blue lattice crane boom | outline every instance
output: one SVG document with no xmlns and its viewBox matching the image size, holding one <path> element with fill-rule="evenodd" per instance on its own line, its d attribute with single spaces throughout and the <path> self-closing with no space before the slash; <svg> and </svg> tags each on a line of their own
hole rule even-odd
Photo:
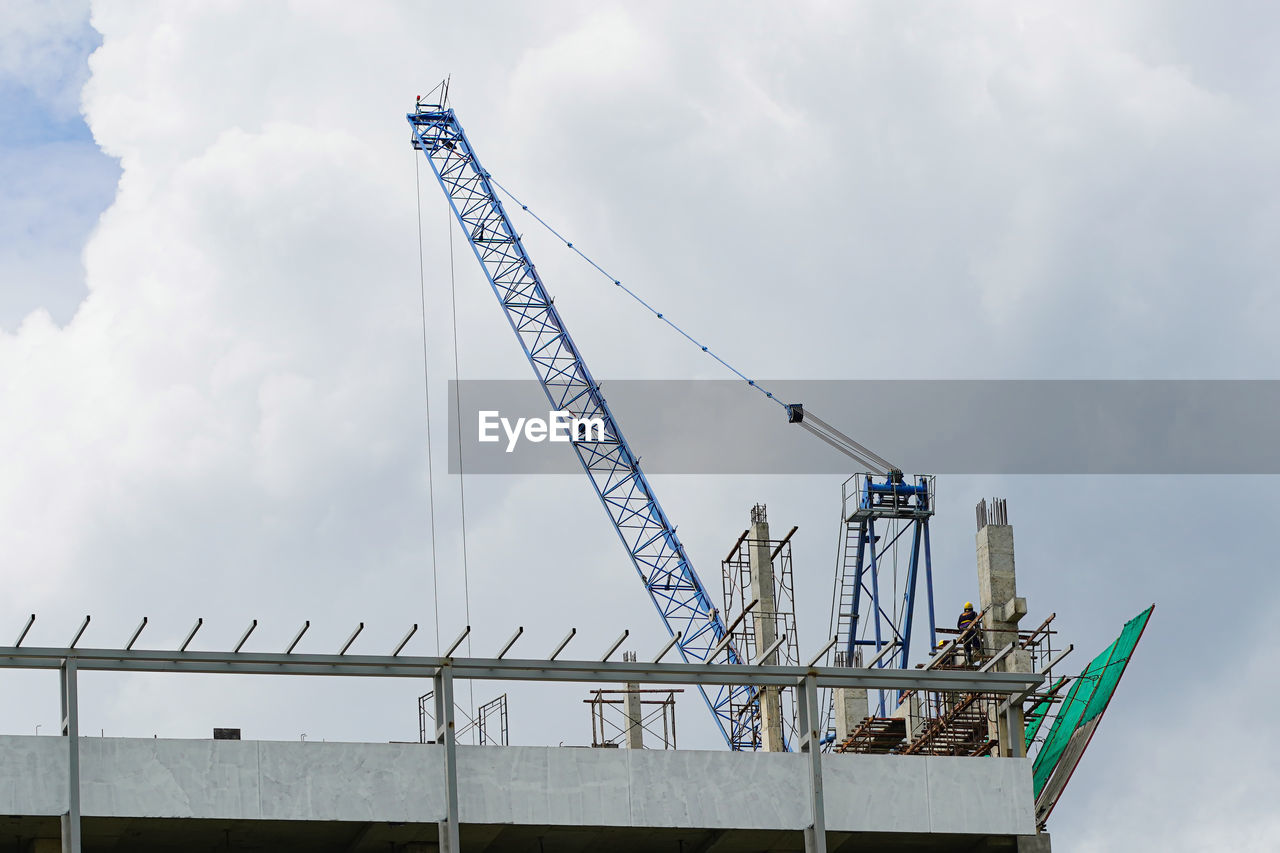
<svg viewBox="0 0 1280 853">
<path fill-rule="evenodd" d="M 418 103 L 408 117 L 414 147 L 424 153 L 552 407 L 580 419 L 600 419 L 605 424 L 604 435 L 573 436 L 572 445 L 669 634 L 679 636 L 677 646 L 685 661 L 705 662 L 722 653 L 732 664 L 741 662 L 732 642 L 720 645 L 728 630 L 694 569 L 673 525 L 667 517 L 573 340 L 497 195 L 489 173 L 484 170 L 452 108 L 448 108 L 442 93 L 439 104 Z M 742 705 L 753 701 L 749 686 L 700 688 L 721 732 L 732 749 L 753 748 L 757 740 L 749 721 L 736 719 L 730 712 L 731 703 Z"/>
</svg>

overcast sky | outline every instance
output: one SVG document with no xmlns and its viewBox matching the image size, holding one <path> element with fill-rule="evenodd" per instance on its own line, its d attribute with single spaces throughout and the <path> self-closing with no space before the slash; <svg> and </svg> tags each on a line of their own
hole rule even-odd
<svg viewBox="0 0 1280 853">
<path fill-rule="evenodd" d="M 492 654 L 519 624 L 528 656 L 545 655 L 571 626 L 581 654 L 598 653 L 626 626 L 641 655 L 660 647 L 664 631 L 583 476 L 468 478 L 465 572 L 458 481 L 445 475 L 446 383 L 453 370 L 447 209 L 423 162 L 421 183 L 438 572 L 432 574 L 414 156 L 403 114 L 445 74 L 453 74 L 453 103 L 487 169 L 607 267 L 752 375 L 784 378 L 1277 378 L 1280 13 L 1273 4 L 1056 3 L 1027 6 L 969 3 L 204 3 L 57 4 L 18 0 L 0 18 L 0 499 L 0 631 L 40 614 L 28 643 L 62 645 L 92 612 L 86 646 L 122 644 L 142 615 L 152 619 L 143 643 L 174 646 L 198 616 L 207 623 L 195 648 L 228 648 L 257 617 L 251 649 L 282 649 L 305 618 L 313 625 L 301 649 L 334 652 L 359 620 L 368 624 L 357 650 L 388 651 L 412 622 L 422 626 L 410 650 L 429 654 L 471 620 L 478 654 Z M 944 618 L 975 593 L 972 505 L 983 496 L 1007 496 L 1032 623 L 1055 611 L 1076 672 L 1148 603 L 1158 607 L 1122 687 L 1051 823 L 1056 850 L 1269 850 L 1280 832 L 1275 625 L 1280 614 L 1274 542 L 1280 487 L 1275 477 L 942 477 L 934 533 L 937 598 Z M 416 740 L 418 685 L 86 676 L 84 731 L 203 738 L 214 725 L 240 726 L 250 738 Z M 655 488 L 709 587 L 756 501 L 784 531 L 794 524 L 801 648 L 817 649 L 826 630 L 842 470 L 825 477 L 655 477 Z M 597 378 L 725 378 L 719 368 L 524 220 L 516 224 Z M 458 360 L 464 378 L 525 378 L 529 369 L 464 242 L 455 234 Z M 589 743 L 585 688 L 511 691 L 513 743 Z M 53 677 L 5 674 L 0 730 L 56 732 L 57 692 Z M 687 693 L 678 705 L 682 743 L 715 745 L 702 704 Z M 782 417 L 761 400 L 759 418 Z"/>
</svg>

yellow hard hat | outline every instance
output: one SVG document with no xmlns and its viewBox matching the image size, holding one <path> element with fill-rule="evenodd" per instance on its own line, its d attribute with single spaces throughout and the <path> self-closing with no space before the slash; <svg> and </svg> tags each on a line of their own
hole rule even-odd
<svg viewBox="0 0 1280 853">
<path fill-rule="evenodd" d="M 972 602 L 971 602 L 966 601 L 964 607 L 965 609 L 970 610 L 974 607 L 973 606 Z"/>
</svg>

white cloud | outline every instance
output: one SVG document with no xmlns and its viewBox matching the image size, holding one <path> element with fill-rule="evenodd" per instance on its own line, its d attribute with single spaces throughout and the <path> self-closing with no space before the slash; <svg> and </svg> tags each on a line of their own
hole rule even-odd
<svg viewBox="0 0 1280 853">
<path fill-rule="evenodd" d="M 92 33 L 84 26 L 89 4 L 86 0 L 48 3 L 37 0 L 15 0 L 6 4 L 5 13 L 0 20 L 0 80 L 28 88 L 55 108 L 61 118 L 76 115 L 79 93 L 88 73 L 79 60 Z"/>
<path fill-rule="evenodd" d="M 0 327 L 13 331 L 32 310 L 44 309 L 59 323 L 67 321 L 84 295 L 80 250 L 102 207 L 109 202 L 119 172 L 90 142 L 78 114 L 81 88 L 89 75 L 85 58 L 97 43 L 97 34 L 88 25 L 88 2 L 46 3 L 21 1 L 7 4 L 0 22 L 0 122 L 6 129 L 0 144 Z"/>
<path fill-rule="evenodd" d="M 175 643 L 197 615 L 206 617 L 205 648 L 232 644 L 250 617 L 264 622 L 252 643 L 282 648 L 303 618 L 312 618 L 311 648 L 334 648 L 362 618 L 368 648 L 389 647 L 412 621 L 423 625 L 416 648 L 433 647 L 413 159 L 402 114 L 445 73 L 453 72 L 455 104 L 487 166 L 584 247 L 725 354 L 760 374 L 803 376 L 1253 375 L 1274 362 L 1275 175 L 1269 170 L 1275 104 L 1222 83 L 1229 57 L 1186 50 L 1155 15 L 1078 4 L 1012 14 L 992 7 L 868 8 L 813 4 L 779 17 L 777 5 L 497 7 L 479 20 L 469 4 L 102 4 L 92 15 L 103 37 L 83 99 L 94 139 L 123 165 L 118 195 L 85 250 L 87 298 L 63 329 L 39 312 L 0 338 L 0 530 L 2 623 L 39 610 L 39 640 L 60 643 L 92 609 L 94 643 L 118 643 L 145 613 L 153 643 Z M 469 572 L 477 648 L 495 647 L 520 623 L 531 655 L 548 651 L 570 625 L 590 651 L 630 626 L 642 653 L 660 630 L 586 482 L 571 477 L 509 482 L 485 478 L 468 482 Z M 1026 581 L 1086 637 L 1103 636 L 1126 601 L 1095 603 L 1074 578 L 1135 577 L 1149 559 L 1171 569 L 1140 576 L 1178 609 L 1200 606 L 1179 588 L 1209 557 L 1164 534 L 1170 517 L 1191 517 L 1197 489 L 1147 488 L 1140 513 L 1105 483 L 1010 483 L 1000 486 L 1026 495 L 1019 547 L 1043 549 Z M 253 707 L 258 726 L 279 736 L 400 736 L 415 720 L 413 687 L 337 702 L 320 687 L 190 688 L 221 713 L 186 713 L 179 688 L 123 680 L 89 711 L 109 733 L 164 727 L 189 735 Z M 709 587 L 752 502 L 766 500 L 778 525 L 800 524 L 796 585 L 810 619 L 801 640 L 816 646 L 825 626 L 835 492 L 830 482 L 665 477 L 655 485 Z M 720 375 L 522 219 L 518 224 L 598 377 Z M 463 375 L 525 377 L 521 355 L 464 245 L 455 242 Z M 444 381 L 452 362 L 445 205 L 424 171 L 422 193 L 437 472 L 444 470 Z M 940 591 L 963 597 L 971 582 L 967 482 L 955 481 L 934 532 Z M 442 479 L 437 492 L 443 640 L 465 623 L 455 483 Z M 513 697 L 513 718 L 531 739 L 585 740 L 586 718 Z M 1243 559 L 1232 564 L 1238 584 L 1276 590 Z M 681 704 L 681 737 L 706 721 L 695 699 Z M 0 722 L 25 732 L 28 710 L 6 708 Z M 138 702 L 168 710 L 134 719 Z"/>
</svg>

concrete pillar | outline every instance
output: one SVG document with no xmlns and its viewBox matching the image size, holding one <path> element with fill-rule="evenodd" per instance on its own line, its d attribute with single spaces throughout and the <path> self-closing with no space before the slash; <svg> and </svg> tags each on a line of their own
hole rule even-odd
<svg viewBox="0 0 1280 853">
<path fill-rule="evenodd" d="M 1007 523 L 989 523 L 984 503 L 979 512 L 980 525 L 976 536 L 979 603 L 979 609 L 986 611 L 982 619 L 984 652 L 989 655 L 997 653 L 1017 638 L 1018 624 L 1027 611 L 1026 599 L 1017 596 L 1013 527 Z M 1011 714 L 992 715 L 989 724 L 992 736 L 999 739 L 1001 755 L 1021 755 L 1025 729 L 1021 708 L 1014 708 Z M 1012 672 L 1031 672 L 1031 656 L 1028 650 L 1016 649 L 995 666 L 997 671 Z M 1004 500 L 998 498 L 993 504 L 992 516 L 1001 522 L 1007 522 Z"/>
<path fill-rule="evenodd" d="M 639 683 L 626 683 L 627 692 L 625 705 L 627 718 L 626 747 L 632 749 L 644 749 L 643 739 L 642 712 L 640 688 Z"/>
<path fill-rule="evenodd" d="M 834 724 L 837 743 L 842 743 L 848 736 L 869 714 L 868 694 L 865 688 L 833 688 Z"/>
<path fill-rule="evenodd" d="M 777 639 L 777 608 L 775 578 L 771 551 L 769 527 L 764 505 L 757 505 L 752 509 L 750 538 L 748 542 L 751 594 L 757 602 L 752 619 L 755 647 L 758 654 L 769 648 Z M 762 750 L 772 752 L 785 752 L 782 727 L 780 696 L 780 687 L 765 687 L 760 698 Z M 764 663 L 775 663 L 777 656 L 776 652 Z"/>
<path fill-rule="evenodd" d="M 1002 745 L 1000 754 L 1011 757 L 1025 757 L 1025 721 L 1022 708 L 1019 704 L 1006 713 L 1001 715 L 997 732 Z M 1017 649 L 1004 659 L 998 667 L 1002 671 L 1028 673 L 1032 671 L 1031 651 L 1022 649 Z"/>
<path fill-rule="evenodd" d="M 869 714 L 868 691 L 864 688 L 832 688 L 834 718 L 833 723 L 837 744 L 842 743 L 849 735 Z M 855 659 L 848 665 L 857 667 L 862 665 L 861 652 L 855 652 Z M 838 662 L 843 660 L 843 655 L 838 655 Z"/>
<path fill-rule="evenodd" d="M 625 701 L 626 727 L 625 744 L 628 749 L 643 749 L 643 728 L 642 724 L 643 712 L 641 701 L 642 696 L 639 683 L 630 682 L 625 684 Z M 624 660 L 635 662 L 637 658 L 635 652 L 624 652 Z"/>
<path fill-rule="evenodd" d="M 977 536 L 977 559 L 980 608 L 988 608 L 983 618 L 985 652 L 993 654 L 1016 637 L 1018 623 L 1026 611 L 1026 601 L 1016 596 L 1016 574 L 1012 525 L 989 524 L 979 530 Z"/>
<path fill-rule="evenodd" d="M 1043 832 L 1035 835 L 1027 836 L 1016 836 L 1017 840 L 1017 853 L 1051 853 L 1051 841 L 1049 833 Z"/>
</svg>

